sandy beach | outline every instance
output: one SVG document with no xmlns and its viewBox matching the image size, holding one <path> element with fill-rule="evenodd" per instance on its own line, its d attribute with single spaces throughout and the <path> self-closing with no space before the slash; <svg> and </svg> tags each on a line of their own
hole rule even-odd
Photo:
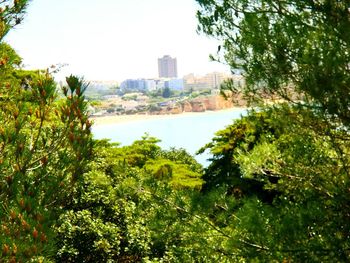
<svg viewBox="0 0 350 263">
<path fill-rule="evenodd" d="M 186 116 L 190 116 L 202 114 L 213 114 L 225 111 L 241 111 L 245 109 L 246 108 L 238 107 L 233 107 L 235 108 L 231 108 L 222 110 L 215 111 L 195 112 L 186 112 L 179 114 L 174 114 L 154 115 L 146 114 L 124 115 L 111 115 L 109 116 L 93 117 L 89 119 L 93 122 L 94 127 L 95 126 L 122 123 L 133 122 L 145 120 L 156 119 L 162 119 L 177 118 Z"/>
</svg>

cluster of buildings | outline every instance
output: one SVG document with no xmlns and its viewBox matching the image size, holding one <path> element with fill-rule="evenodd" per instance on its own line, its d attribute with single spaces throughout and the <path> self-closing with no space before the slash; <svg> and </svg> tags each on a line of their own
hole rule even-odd
<svg viewBox="0 0 350 263">
<path fill-rule="evenodd" d="M 230 78 L 240 83 L 243 82 L 241 75 L 231 75 L 223 73 L 216 72 L 207 74 L 204 76 L 196 76 L 192 74 L 187 75 L 182 78 L 178 78 L 177 65 L 177 59 L 172 57 L 168 55 L 166 55 L 161 58 L 158 58 L 158 73 L 159 78 L 155 79 L 128 79 L 122 82 L 120 86 L 121 91 L 126 92 L 143 91 L 152 91 L 160 89 L 167 88 L 174 90 L 183 90 L 190 91 L 209 89 L 218 89 L 223 81 Z"/>
<path fill-rule="evenodd" d="M 130 91 L 141 91 L 139 92 L 148 91 L 152 91 L 165 88 L 169 88 L 175 90 L 183 90 L 184 88 L 184 83 L 183 79 L 179 79 L 175 78 L 169 79 L 162 78 L 160 79 L 128 79 L 122 82 L 120 86 L 121 91 L 125 92 Z"/>
<path fill-rule="evenodd" d="M 189 74 L 184 76 L 183 79 L 185 84 L 184 85 L 186 90 L 204 90 L 219 89 L 221 84 L 226 80 L 228 79 L 232 79 L 235 83 L 241 86 L 243 85 L 243 77 L 240 75 L 233 75 L 220 72 L 212 72 L 214 73 L 209 73 L 203 76 L 196 76 L 193 74 Z"/>
</svg>

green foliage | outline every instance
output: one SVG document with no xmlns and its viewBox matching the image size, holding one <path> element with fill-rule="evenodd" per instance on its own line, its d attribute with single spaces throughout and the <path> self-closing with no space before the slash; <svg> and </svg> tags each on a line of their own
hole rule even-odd
<svg viewBox="0 0 350 263">
<path fill-rule="evenodd" d="M 201 189 L 203 183 L 201 179 L 201 174 L 193 171 L 185 164 L 180 164 L 170 160 L 164 159 L 157 159 L 155 160 L 151 160 L 146 163 L 144 167 L 146 171 L 147 171 L 154 175 L 157 179 L 161 180 L 165 180 L 169 182 L 172 186 L 176 188 L 180 187 L 187 187 L 192 188 Z"/>
<path fill-rule="evenodd" d="M 193 157 L 188 154 L 185 150 L 172 148 L 168 151 L 162 150 L 157 144 L 159 140 L 146 134 L 141 140 L 136 140 L 132 145 L 113 149 L 115 158 L 113 161 L 115 164 L 141 168 L 151 174 L 156 178 L 163 179 L 175 187 L 186 187 L 200 189 L 203 183 L 201 176 L 202 166 L 197 163 Z"/>
<path fill-rule="evenodd" d="M 257 1 L 237 0 L 212 1 L 202 0 L 196 0 L 202 7 L 197 16 L 199 20 L 199 30 L 220 40 L 221 44 L 219 50 L 223 54 L 223 58 L 233 70 L 238 69 L 243 70 L 246 84 L 245 91 L 249 98 L 255 97 L 278 96 L 288 100 L 301 99 L 319 110 L 348 125 L 350 118 L 348 109 L 350 104 L 349 95 L 350 80 L 348 67 L 350 59 L 349 49 L 350 43 L 350 37 L 348 29 L 350 25 L 349 1 L 345 0 L 339 1 L 305 1 L 261 0 Z"/>
<path fill-rule="evenodd" d="M 10 72 L 13 68 L 14 67 L 18 67 L 21 63 L 21 59 L 11 47 L 7 44 L 2 42 L 0 45 L 1 68 L 2 69 L 1 72 L 2 78 L 10 69 Z"/>
<path fill-rule="evenodd" d="M 171 97 L 172 93 L 169 87 L 165 87 L 162 91 L 162 96 L 163 98 L 167 98 Z"/>
<path fill-rule="evenodd" d="M 81 82 L 71 83 L 72 94 L 64 101 L 56 101 L 56 86 L 51 77 L 47 74 L 36 76 L 35 80 L 30 82 L 30 89 L 26 90 L 14 82 L 10 83 L 10 90 L 7 86 L 0 88 L 4 98 L 0 103 L 0 121 L 1 125 L 0 134 L 1 155 L 0 160 L 1 175 L 0 182 L 2 205 L 0 209 L 0 218 L 3 230 L 7 233 L 0 240 L 1 245 L 6 247 L 11 243 L 12 251 L 17 250 L 14 256 L 19 259 L 23 257 L 27 259 L 37 255 L 48 255 L 52 252 L 54 245 L 52 241 L 54 235 L 50 228 L 62 208 L 69 199 L 70 191 L 70 186 L 82 176 L 86 161 L 90 154 L 90 124 L 85 113 L 85 103 L 81 94 L 78 95 L 78 91 L 81 87 Z M 5 253 L 3 258 L 10 257 L 11 253 Z M 75 78 L 71 77 L 68 81 Z"/>
<path fill-rule="evenodd" d="M 116 150 L 116 154 L 121 157 L 120 158 L 119 162 L 127 163 L 132 166 L 143 167 L 148 159 L 154 159 L 158 156 L 161 149 L 157 144 L 159 140 L 153 137 L 149 137 L 147 134 L 140 139 L 142 140 L 137 140 L 129 147 L 127 146 Z"/>
<path fill-rule="evenodd" d="M 29 0 L 4 0 L 0 2 L 0 42 L 2 42 L 4 37 L 8 33 L 10 29 L 17 25 L 21 23 L 26 8 L 29 1 Z"/>
<path fill-rule="evenodd" d="M 191 228 L 191 223 L 182 224 L 182 222 L 191 220 L 189 193 L 199 193 L 190 189 L 200 188 L 201 184 L 199 173 L 190 168 L 190 164 L 197 168 L 201 167 L 183 150 L 162 151 L 156 144 L 158 140 L 146 136 L 130 146 L 124 147 L 112 145 L 105 141 L 99 141 L 95 143 L 94 161 L 89 163 L 87 173 L 82 184 L 76 186 L 74 201 L 67 207 L 67 212 L 61 216 L 56 229 L 58 234 L 57 240 L 59 249 L 56 257 L 56 261 L 63 261 L 74 262 L 78 259 L 83 259 L 87 262 L 93 262 L 98 258 L 109 260 L 137 262 L 143 260 L 157 262 L 157 260 L 178 260 L 182 258 L 193 258 L 197 253 L 190 256 L 183 254 L 183 249 L 192 245 L 192 236 L 188 236 L 181 241 L 178 237 Z M 203 228 L 200 222 L 196 222 L 197 227 Z M 165 159 L 166 155 L 177 160 Z M 103 249 L 95 244 L 104 244 Z M 183 248 L 178 243 L 183 242 Z M 179 157 L 184 156 L 183 162 Z"/>
<path fill-rule="evenodd" d="M 212 190 L 215 184 L 241 188 L 242 180 L 249 185 L 253 180 L 260 183 L 263 191 L 277 191 L 268 204 L 254 189 L 253 195 L 246 195 L 229 225 L 233 232 L 229 239 L 237 254 L 252 261 L 275 261 L 344 262 L 349 261 L 349 242 L 346 237 L 349 229 L 347 212 L 348 208 L 349 170 L 350 156 L 349 149 L 349 83 L 349 52 L 350 38 L 347 29 L 350 24 L 349 1 L 274 1 L 266 0 L 252 1 L 240 0 L 234 1 L 196 0 L 202 6 L 197 15 L 200 23 L 199 30 L 220 40 L 218 60 L 223 59 L 229 64 L 232 70 L 243 70 L 246 86 L 242 89 L 250 100 L 282 99 L 288 103 L 261 109 L 259 113 L 252 113 L 216 135 L 212 143 L 207 145 L 214 155 L 213 161 L 203 178 Z"/>
<path fill-rule="evenodd" d="M 204 190 L 209 190 L 219 186 L 227 185 L 231 187 L 231 191 L 236 195 L 259 195 L 265 198 L 269 198 L 269 193 L 263 191 L 263 182 L 254 176 L 255 172 L 246 177 L 242 173 L 242 167 L 244 164 L 236 155 L 243 151 L 247 152 L 256 151 L 258 147 L 263 148 L 265 147 L 258 144 L 265 140 L 270 142 L 278 138 L 282 128 L 273 123 L 272 111 L 262 111 L 258 112 L 252 111 L 247 116 L 235 121 L 232 125 L 228 126 L 225 130 L 218 131 L 212 141 L 197 152 L 201 153 L 208 149 L 214 155 L 210 160 L 211 162 L 205 172 L 203 179 L 205 182 Z M 245 158 L 247 164 L 252 164 L 252 160 Z M 258 154 L 259 158 L 262 155 Z"/>
<path fill-rule="evenodd" d="M 170 150 L 164 150 L 160 152 L 160 157 L 171 160 L 171 161 L 175 162 L 179 162 L 188 165 L 192 171 L 194 171 L 200 174 L 202 170 L 202 166 L 196 161 L 194 157 L 187 153 L 185 149 L 181 148 L 180 149 L 174 148 L 170 148 Z"/>
<path fill-rule="evenodd" d="M 1 262 L 23 262 L 48 260 L 55 250 L 54 235 L 52 226 L 71 196 L 71 187 L 83 174 L 86 162 L 90 155 L 91 138 L 90 131 L 91 124 L 88 120 L 86 114 L 86 105 L 83 94 L 84 85 L 80 80 L 74 77 L 67 78 L 68 87 L 65 88 L 65 99 L 58 100 L 56 92 L 56 85 L 50 74 L 46 71 L 25 71 L 20 69 L 21 59 L 10 46 L 1 41 L 0 46 L 0 196 L 1 203 L 0 210 L 0 232 Z M 27 2 L 22 0 L 10 1 L 5 0 L 0 3 L 0 41 L 8 30 L 20 22 Z"/>
<path fill-rule="evenodd" d="M 137 98 L 137 94 L 133 93 L 131 94 L 127 94 L 123 96 L 122 97 L 123 100 L 128 101 L 136 100 Z"/>
<path fill-rule="evenodd" d="M 99 218 L 94 217 L 89 210 L 83 210 L 81 211 L 68 211 L 62 216 L 58 222 L 61 225 L 57 232 L 59 237 L 64 236 L 60 241 L 62 242 L 62 248 L 57 252 L 61 262 L 106 262 L 117 255 L 120 241 L 119 230 L 115 223 L 104 222 Z"/>
<path fill-rule="evenodd" d="M 239 201 L 234 208 L 234 217 L 229 219 L 226 214 L 216 217 L 227 224 L 226 229 L 230 234 L 229 241 L 234 248 L 236 253 L 244 258 L 260 261 L 307 260 L 314 262 L 332 262 L 347 261 L 349 257 L 348 249 L 350 244 L 345 236 L 350 226 L 346 218 L 349 201 L 347 191 L 349 184 L 348 169 L 350 162 L 348 132 L 340 129 L 334 129 L 326 119 L 303 107 L 290 107 L 286 103 L 256 112 L 252 112 L 217 134 L 212 143 L 206 146 L 214 155 L 212 162 L 205 172 L 204 179 L 206 183 L 205 189 L 213 191 L 220 185 L 226 186 L 226 194 Z"/>
</svg>

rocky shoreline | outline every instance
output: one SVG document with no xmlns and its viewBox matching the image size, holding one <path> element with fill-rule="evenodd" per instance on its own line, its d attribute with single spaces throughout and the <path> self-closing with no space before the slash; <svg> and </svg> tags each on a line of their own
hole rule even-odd
<svg viewBox="0 0 350 263">
<path fill-rule="evenodd" d="M 246 107 L 246 102 L 239 97 L 233 98 L 235 99 L 228 100 L 219 95 L 210 95 L 212 96 L 200 97 L 191 100 L 187 100 L 182 102 L 178 102 L 173 104 L 166 105 L 155 111 L 149 112 L 149 114 L 159 115 L 170 114 L 179 114 L 187 112 L 196 112 L 215 111 L 237 107 Z"/>
</svg>

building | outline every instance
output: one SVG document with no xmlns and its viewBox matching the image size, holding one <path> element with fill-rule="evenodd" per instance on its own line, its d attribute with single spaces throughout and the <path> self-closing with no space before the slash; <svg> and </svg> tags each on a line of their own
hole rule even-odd
<svg viewBox="0 0 350 263">
<path fill-rule="evenodd" d="M 196 76 L 193 74 L 189 74 L 185 76 L 184 77 L 184 85 L 186 90 L 203 90 L 207 89 L 210 90 L 215 89 L 219 89 L 221 84 L 226 80 L 229 79 L 233 79 L 233 80 L 236 84 L 241 83 L 242 79 L 242 75 L 234 75 L 218 72 L 212 72 L 214 73 L 210 73 L 203 76 Z"/>
<path fill-rule="evenodd" d="M 158 66 L 159 78 L 177 78 L 177 59 L 175 58 L 170 57 L 169 55 L 166 55 L 161 58 L 158 58 Z"/>
<path fill-rule="evenodd" d="M 163 79 L 157 79 L 156 81 L 155 79 L 156 85 L 156 90 L 161 89 L 163 89 L 165 86 L 165 80 Z"/>
<path fill-rule="evenodd" d="M 142 92 L 146 91 L 146 87 L 147 88 L 144 80 L 142 79 L 127 79 L 121 83 L 120 88 L 122 92 Z"/>
<path fill-rule="evenodd" d="M 153 79 L 145 79 L 144 82 L 145 82 L 145 86 L 147 91 L 153 91 L 157 89 L 157 84 L 155 80 Z"/>
<path fill-rule="evenodd" d="M 153 79 L 127 79 L 121 83 L 120 88 L 122 92 L 138 92 L 153 91 L 157 89 L 157 81 Z"/>
<path fill-rule="evenodd" d="M 173 90 L 183 90 L 184 88 L 184 83 L 183 79 L 170 79 L 166 81 L 165 82 L 165 87 L 167 87 Z"/>
</svg>

